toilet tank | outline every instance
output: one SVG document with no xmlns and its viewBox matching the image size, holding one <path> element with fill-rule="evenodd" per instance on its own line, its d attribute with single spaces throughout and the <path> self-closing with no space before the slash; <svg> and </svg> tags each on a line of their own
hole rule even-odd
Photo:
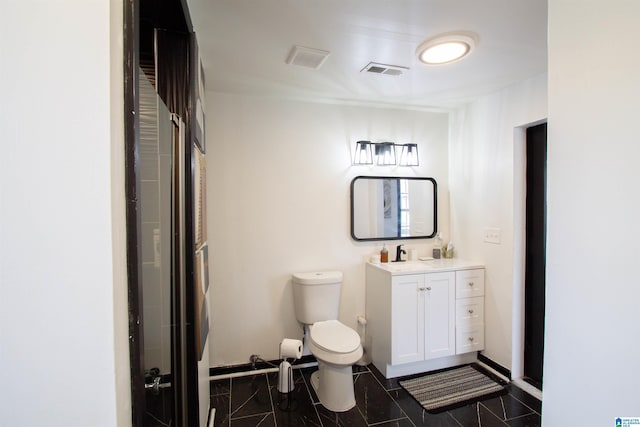
<svg viewBox="0 0 640 427">
<path fill-rule="evenodd" d="M 342 273 L 338 271 L 326 271 L 321 272 L 297 273 L 293 274 L 292 278 L 294 301 L 294 308 L 297 320 L 302 323 L 310 325 L 316 322 L 327 320 L 337 320 L 340 300 L 340 291 L 342 283 Z"/>
</svg>

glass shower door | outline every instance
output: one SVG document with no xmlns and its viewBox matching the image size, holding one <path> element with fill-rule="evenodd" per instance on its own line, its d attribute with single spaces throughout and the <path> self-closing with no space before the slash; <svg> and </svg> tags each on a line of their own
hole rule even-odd
<svg viewBox="0 0 640 427">
<path fill-rule="evenodd" d="M 174 426 L 184 424 L 179 421 L 182 412 L 181 371 L 183 342 L 179 319 L 184 317 L 179 308 L 184 297 L 184 256 L 183 252 L 184 208 L 183 194 L 184 176 L 182 169 L 180 137 L 183 131 L 179 117 L 171 114 L 144 73 L 140 70 L 139 147 L 140 178 L 138 186 L 140 229 L 142 302 L 141 323 L 143 336 L 141 352 L 145 376 L 145 426 Z"/>
</svg>

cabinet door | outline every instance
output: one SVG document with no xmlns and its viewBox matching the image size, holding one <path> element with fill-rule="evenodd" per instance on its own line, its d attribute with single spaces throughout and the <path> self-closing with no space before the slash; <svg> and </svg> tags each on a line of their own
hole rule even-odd
<svg viewBox="0 0 640 427">
<path fill-rule="evenodd" d="M 431 359 L 455 354 L 455 275 L 452 271 L 447 273 L 434 273 L 425 275 L 425 284 L 423 293 L 425 297 L 424 316 L 425 328 L 425 359 Z"/>
<path fill-rule="evenodd" d="M 424 360 L 424 292 L 423 292 L 425 276 L 421 275 L 405 275 L 392 277 L 392 332 L 391 336 L 392 344 L 391 365 L 420 361 Z"/>
</svg>

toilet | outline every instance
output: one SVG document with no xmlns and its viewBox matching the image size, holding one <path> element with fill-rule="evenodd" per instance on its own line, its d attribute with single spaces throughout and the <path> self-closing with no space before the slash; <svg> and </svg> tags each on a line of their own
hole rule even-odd
<svg viewBox="0 0 640 427">
<path fill-rule="evenodd" d="M 318 370 L 311 375 L 311 382 L 321 404 L 331 411 L 338 412 L 347 411 L 355 406 L 355 400 L 352 367 L 364 354 L 358 333 L 337 320 L 340 300 L 340 291 L 342 283 L 342 273 L 337 271 L 293 273 L 292 281 L 293 285 L 294 305 L 297 320 L 304 325 L 305 330 L 304 345 L 318 361 Z"/>
</svg>

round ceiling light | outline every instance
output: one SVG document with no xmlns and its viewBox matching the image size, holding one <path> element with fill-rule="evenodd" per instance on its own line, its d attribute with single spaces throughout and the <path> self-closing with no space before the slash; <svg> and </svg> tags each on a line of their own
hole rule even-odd
<svg viewBox="0 0 640 427">
<path fill-rule="evenodd" d="M 474 38 L 468 35 L 456 34 L 446 34 L 428 40 L 422 43 L 418 48 L 416 52 L 419 60 L 424 63 L 430 65 L 436 65 L 454 62 L 468 55 L 475 46 L 475 42 Z"/>
</svg>

